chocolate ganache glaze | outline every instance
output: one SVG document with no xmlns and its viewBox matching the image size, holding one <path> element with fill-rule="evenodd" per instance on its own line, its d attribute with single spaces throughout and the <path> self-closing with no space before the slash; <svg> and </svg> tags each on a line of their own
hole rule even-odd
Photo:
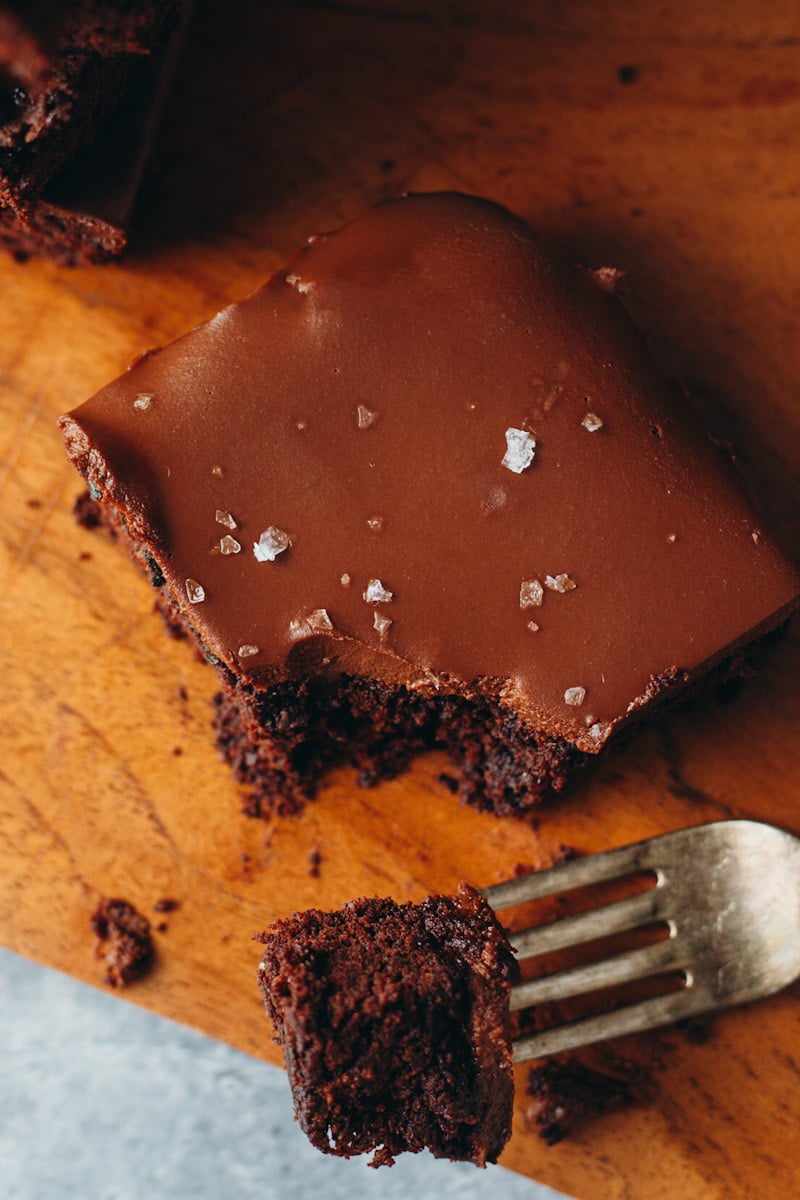
<svg viewBox="0 0 800 1200">
<path fill-rule="evenodd" d="M 512 710 L 537 730 L 593 753 L 658 690 L 653 680 L 691 681 L 738 647 L 781 622 L 798 601 L 800 580 L 754 512 L 726 455 L 695 426 L 692 414 L 658 375 L 638 333 L 609 289 L 612 272 L 582 270 L 566 261 L 508 212 L 491 203 L 453 193 L 410 196 L 378 207 L 335 233 L 317 236 L 263 287 L 167 347 L 149 354 L 61 423 L 69 454 L 101 500 L 111 503 L 163 574 L 169 592 L 206 650 L 239 677 L 260 687 L 318 674 L 366 676 L 416 689 L 488 698 Z"/>
</svg>

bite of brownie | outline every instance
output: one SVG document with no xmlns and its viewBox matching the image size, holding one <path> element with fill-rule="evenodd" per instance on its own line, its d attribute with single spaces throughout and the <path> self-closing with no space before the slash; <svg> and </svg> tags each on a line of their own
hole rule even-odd
<svg viewBox="0 0 800 1200">
<path fill-rule="evenodd" d="M 257 979 L 277 1040 L 283 1048 L 298 1121 L 312 1143 L 324 1152 L 344 1156 L 373 1152 L 372 1165 L 391 1164 L 398 1152 L 428 1149 L 438 1157 L 470 1160 L 481 1166 L 496 1160 L 511 1132 L 513 1081 L 509 1027 L 509 993 L 519 969 L 503 932 L 485 899 L 465 883 L 454 896 L 431 896 L 417 905 L 384 899 L 356 899 L 334 913 L 310 910 L 277 922 L 257 939 L 265 945 Z"/>
</svg>

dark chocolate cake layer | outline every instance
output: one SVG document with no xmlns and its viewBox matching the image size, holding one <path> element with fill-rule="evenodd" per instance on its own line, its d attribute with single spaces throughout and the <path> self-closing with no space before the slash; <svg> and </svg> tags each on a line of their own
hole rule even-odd
<svg viewBox="0 0 800 1200">
<path fill-rule="evenodd" d="M 546 771 L 520 770 L 517 743 L 567 747 L 575 763 L 601 750 L 612 734 L 697 681 L 749 642 L 781 623 L 797 604 L 800 580 L 749 504 L 728 457 L 699 430 L 688 407 L 659 377 L 637 332 L 608 288 L 613 273 L 575 268 L 508 212 L 482 200 L 444 193 L 409 197 L 375 209 L 334 234 L 318 236 L 259 291 L 135 366 L 62 422 L 68 452 L 99 500 L 126 531 L 206 653 L 219 665 L 230 700 L 240 708 L 244 751 L 255 765 L 285 750 L 273 736 L 287 720 L 286 691 L 303 698 L 356 679 L 437 705 L 441 697 L 507 715 L 507 784 L 533 802 L 551 782 Z M 306 737 L 311 762 L 325 733 L 325 717 Z"/>
<path fill-rule="evenodd" d="M 218 749 L 250 796 L 245 810 L 251 816 L 288 815 L 296 812 L 315 794 L 322 772 L 337 761 L 347 761 L 358 769 L 360 785 L 369 786 L 405 771 L 414 756 L 426 750 L 443 749 L 459 772 L 457 788 L 460 798 L 478 809 L 502 815 L 521 815 L 548 791 L 560 791 L 574 770 L 593 758 L 562 739 L 537 735 L 510 711 L 488 700 L 466 700 L 457 694 L 423 695 L 407 688 L 358 677 L 341 676 L 332 687 L 288 683 L 244 696 L 239 692 L 220 692 L 215 699 L 215 721 Z"/>
<path fill-rule="evenodd" d="M 509 993 L 519 971 L 506 939 L 489 906 L 475 890 L 462 883 L 456 896 L 431 896 L 418 905 L 379 899 L 360 899 L 331 914 L 312 909 L 277 923 L 259 937 L 265 947 L 257 978 L 277 1039 L 283 1048 L 299 1123 L 313 1144 L 325 1152 L 345 1156 L 374 1151 L 373 1165 L 390 1164 L 397 1153 L 427 1148 L 439 1157 L 469 1160 L 482 1165 L 497 1158 L 510 1135 L 513 1087 L 509 1030 Z"/>
</svg>

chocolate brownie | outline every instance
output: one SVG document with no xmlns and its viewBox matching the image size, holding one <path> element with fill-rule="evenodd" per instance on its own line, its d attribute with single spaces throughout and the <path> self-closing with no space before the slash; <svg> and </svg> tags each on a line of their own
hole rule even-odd
<svg viewBox="0 0 800 1200">
<path fill-rule="evenodd" d="M 277 922 L 257 939 L 265 944 L 257 978 L 277 1040 L 283 1048 L 298 1121 L 313 1144 L 326 1153 L 346 1156 L 374 1151 L 372 1165 L 391 1164 L 398 1152 L 428 1149 L 438 1157 L 470 1160 L 481 1166 L 497 1158 L 510 1135 L 513 1089 L 509 1024 L 509 993 L 519 971 L 503 931 L 483 897 L 464 883 L 455 896 L 431 896 L 419 904 L 398 904 L 388 899 L 356 899 L 335 912 L 307 911 Z"/>
<path fill-rule="evenodd" d="M 0 4 L 0 242 L 20 257 L 42 253 L 60 262 L 99 261 L 120 253 L 126 244 L 128 223 L 179 44 L 179 17 L 189 15 L 187 0 L 154 0 L 147 4 L 110 0 L 85 0 L 77 4 Z"/>
<path fill-rule="evenodd" d="M 69 455 L 160 591 L 162 610 L 187 627 L 219 672 L 224 689 L 217 705 L 219 747 L 253 792 L 252 811 L 293 811 L 303 803 L 330 762 L 350 758 L 366 784 L 397 772 L 422 748 L 444 746 L 458 767 L 462 798 L 500 813 L 525 811 L 628 728 L 701 681 L 786 618 L 800 599 L 800 578 L 750 505 L 729 456 L 697 426 L 689 399 L 664 383 L 613 291 L 617 272 L 575 267 L 503 208 L 457 194 L 430 194 L 385 203 L 334 233 L 316 237 L 254 294 L 136 365 L 61 422 Z"/>
</svg>

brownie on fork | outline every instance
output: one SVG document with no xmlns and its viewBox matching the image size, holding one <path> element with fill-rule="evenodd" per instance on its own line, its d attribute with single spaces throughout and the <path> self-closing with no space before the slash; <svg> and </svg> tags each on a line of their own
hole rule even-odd
<svg viewBox="0 0 800 1200">
<path fill-rule="evenodd" d="M 283 1048 L 298 1121 L 312 1143 L 324 1152 L 344 1156 L 373 1151 L 372 1165 L 391 1165 L 397 1153 L 428 1148 L 435 1156 L 470 1160 L 481 1166 L 496 1160 L 510 1134 L 514 1089 L 509 1028 L 509 993 L 519 971 L 505 936 L 485 899 L 464 883 L 453 896 L 430 896 L 419 904 L 398 904 L 388 899 L 355 899 L 336 912 L 310 910 L 279 921 L 257 939 L 265 944 L 257 980 L 278 1041 Z"/>
</svg>

